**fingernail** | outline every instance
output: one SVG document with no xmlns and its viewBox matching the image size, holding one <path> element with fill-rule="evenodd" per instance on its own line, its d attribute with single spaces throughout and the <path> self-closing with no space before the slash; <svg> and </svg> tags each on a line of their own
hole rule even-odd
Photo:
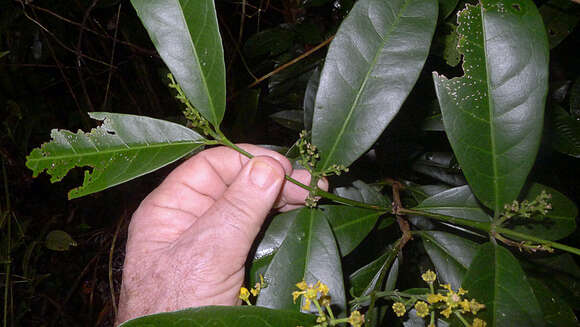
<svg viewBox="0 0 580 327">
<path fill-rule="evenodd" d="M 276 173 L 274 169 L 267 162 L 257 160 L 253 162 L 253 165 L 250 171 L 250 179 L 254 185 L 260 188 L 264 188 L 272 184 L 276 179 Z"/>
</svg>

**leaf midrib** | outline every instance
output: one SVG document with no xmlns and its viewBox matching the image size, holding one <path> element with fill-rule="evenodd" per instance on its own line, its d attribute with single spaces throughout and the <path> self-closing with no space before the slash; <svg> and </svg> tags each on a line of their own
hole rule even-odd
<svg viewBox="0 0 580 327">
<path fill-rule="evenodd" d="M 28 162 L 35 162 L 52 161 L 62 159 L 72 159 L 80 157 L 87 157 L 99 155 L 103 154 L 124 153 L 135 151 L 139 151 L 144 149 L 159 148 L 169 147 L 181 145 L 193 145 L 197 144 L 201 145 L 205 144 L 203 142 L 193 141 L 179 141 L 181 142 L 164 143 L 152 144 L 141 146 L 117 148 L 112 150 L 100 150 L 92 152 L 78 153 L 74 155 L 70 155 L 50 156 L 39 158 L 32 158 L 28 159 Z"/>
<path fill-rule="evenodd" d="M 332 158 L 335 151 L 339 143 L 342 139 L 343 135 L 346 130 L 347 125 L 349 125 L 352 116 L 361 96 L 364 89 L 370 77 L 370 75 L 374 68 L 381 52 L 380 49 L 383 49 L 385 45 L 390 39 L 390 35 L 396 27 L 398 27 L 399 22 L 402 15 L 408 5 L 412 0 L 405 0 L 404 4 L 401 9 L 398 13 L 396 17 L 394 22 L 391 27 L 382 39 L 381 45 L 376 52 L 372 62 L 369 68 L 353 102 L 350 108 L 347 116 L 330 150 L 326 156 L 323 164 L 322 165 L 321 170 L 325 170 L 328 166 L 329 162 Z"/>
<path fill-rule="evenodd" d="M 179 6 L 182 19 L 182 21 L 187 30 L 187 37 L 191 45 L 192 51 L 200 70 L 200 72 L 202 83 L 207 95 L 210 112 L 212 116 L 213 120 L 212 124 L 217 124 L 218 121 L 215 110 L 215 106 L 207 84 L 206 77 L 197 53 L 197 50 L 193 41 L 192 37 L 190 33 L 189 25 L 185 16 L 183 8 L 181 4 L 181 0 L 175 0 Z M 201 1 L 199 0 L 193 0 L 196 1 Z"/>
<path fill-rule="evenodd" d="M 484 9 L 482 4 L 480 3 L 481 20 L 482 30 L 482 36 L 486 75 L 486 80 L 489 115 L 490 137 L 491 146 L 492 166 L 494 177 L 492 181 L 494 189 L 494 200 L 495 204 L 494 209 L 494 218 L 498 216 L 501 212 L 501 204 L 500 202 L 498 176 L 499 176 L 497 164 L 497 153 L 495 135 L 494 104 L 491 93 L 492 89 L 490 84 L 489 63 L 487 59 L 487 44 L 484 14 Z"/>
</svg>

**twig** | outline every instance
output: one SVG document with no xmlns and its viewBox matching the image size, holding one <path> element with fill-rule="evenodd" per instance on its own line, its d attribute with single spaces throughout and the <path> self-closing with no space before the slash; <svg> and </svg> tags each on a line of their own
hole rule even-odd
<svg viewBox="0 0 580 327">
<path fill-rule="evenodd" d="M 120 17 L 120 13 L 122 5 L 121 1 L 118 6 L 116 21 L 115 30 L 113 40 L 113 44 L 111 54 L 110 64 L 112 67 L 114 60 L 115 52 L 116 48 L 118 31 Z M 104 99 L 102 108 L 104 109 L 107 107 L 110 85 L 112 77 L 113 70 L 109 68 L 109 72 L 106 87 Z"/>
<path fill-rule="evenodd" d="M 125 220 L 125 214 L 123 214 L 117 225 L 115 232 L 113 236 L 109 253 L 108 270 L 109 285 L 112 305 L 114 312 L 114 320 L 116 319 L 118 310 L 116 302 L 114 282 L 113 279 L 113 259 L 116 242 L 121 226 Z"/>
<path fill-rule="evenodd" d="M 31 3 L 26 4 L 30 7 L 40 11 L 45 12 L 53 16 L 58 19 L 81 28 L 88 32 L 100 37 L 105 38 L 112 39 L 111 35 L 102 34 L 77 22 L 73 21 L 54 12 L 48 9 L 41 7 L 35 5 Z M 148 55 L 157 55 L 157 52 L 153 50 L 143 48 L 130 42 L 125 41 L 121 40 L 117 40 L 117 43 L 130 47 L 136 50 L 144 53 Z"/>
<path fill-rule="evenodd" d="M 315 47 L 309 50 L 303 54 L 280 66 L 275 69 L 269 73 L 261 77 L 252 83 L 247 86 L 248 89 L 253 87 L 259 84 L 265 80 L 285 69 L 304 59 L 312 54 L 330 43 L 334 37 L 333 35 L 326 40 L 321 43 Z M 232 95 L 228 100 L 229 101 L 236 97 L 239 93 Z"/>
<path fill-rule="evenodd" d="M 23 0 L 18 0 L 21 4 L 23 11 L 24 16 L 42 29 L 45 32 L 51 36 L 61 47 L 68 51 L 77 55 L 77 51 L 76 51 L 65 44 L 52 32 L 45 27 L 37 20 L 31 17 L 26 11 L 26 6 Z M 109 67 L 109 64 L 98 59 L 82 54 L 80 56 L 86 59 Z M 32 9 L 34 13 L 34 8 L 32 8 Z M 117 67 L 111 67 L 115 69 Z"/>
<path fill-rule="evenodd" d="M 85 96 L 88 105 L 91 111 L 95 111 L 94 107 L 89 95 L 83 75 L 81 62 L 82 52 L 82 43 L 84 32 L 84 28 L 80 28 L 79 31 L 76 49 L 77 59 L 77 73 L 81 87 Z M 82 20 L 81 25 L 84 27 L 89 17 L 92 10 L 97 4 L 99 0 L 93 0 L 90 6 L 86 10 Z"/>
<path fill-rule="evenodd" d="M 285 69 L 289 67 L 309 56 L 323 47 L 327 45 L 333 40 L 334 36 L 331 36 L 326 40 L 321 43 L 315 47 L 309 50 L 303 54 L 292 60 L 278 67 L 269 73 L 263 76 L 254 82 L 247 86 L 247 88 L 251 88 L 257 85 L 263 81 Z"/>
<path fill-rule="evenodd" d="M 398 250 L 400 251 L 405 246 L 408 241 L 413 239 L 409 223 L 399 211 L 404 208 L 400 199 L 400 194 L 399 190 L 403 187 L 399 182 L 395 181 L 392 185 L 393 197 L 393 207 L 392 212 L 396 215 L 396 219 L 402 234 L 400 242 L 398 244 Z"/>
</svg>

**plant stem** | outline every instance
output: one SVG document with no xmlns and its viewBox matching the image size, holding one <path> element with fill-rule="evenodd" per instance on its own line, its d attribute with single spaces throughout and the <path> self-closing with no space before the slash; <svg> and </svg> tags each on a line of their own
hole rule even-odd
<svg viewBox="0 0 580 327">
<path fill-rule="evenodd" d="M 350 301 L 349 304 L 354 304 L 363 303 L 368 301 L 372 299 L 372 297 L 379 298 L 391 298 L 396 297 L 397 299 L 401 297 L 406 298 L 413 298 L 417 299 L 426 300 L 426 296 L 422 295 L 405 293 L 397 291 L 384 291 L 380 292 L 377 292 L 372 295 L 358 297 Z"/>
<path fill-rule="evenodd" d="M 316 187 L 311 187 L 300 182 L 285 174 L 285 179 L 290 182 L 308 191 L 313 193 L 313 195 L 322 197 L 335 202 L 356 207 L 371 209 L 373 210 L 387 212 L 391 211 L 391 207 L 385 207 L 366 203 L 342 197 L 336 195 L 322 190 Z M 218 141 L 223 145 L 231 148 L 235 150 L 249 158 L 253 158 L 254 156 L 230 141 L 222 132 L 218 130 Z"/>
<path fill-rule="evenodd" d="M 498 227 L 493 227 L 491 223 L 474 221 L 463 218 L 454 217 L 417 210 L 407 209 L 399 209 L 400 213 L 419 215 L 442 221 L 453 223 L 459 225 L 475 228 L 489 233 L 493 230 L 498 233 L 516 238 L 535 242 L 540 244 L 547 245 L 553 248 L 562 250 L 580 256 L 580 249 L 569 246 L 548 240 L 543 239 L 530 235 L 511 230 L 506 228 Z"/>
<path fill-rule="evenodd" d="M 403 214 L 419 215 L 450 223 L 473 228 L 489 233 L 493 230 L 499 233 L 520 239 L 532 241 L 571 253 L 580 256 L 580 249 L 569 246 L 559 243 L 535 237 L 531 235 L 521 233 L 508 229 L 496 226 L 492 226 L 491 222 L 480 222 L 467 219 L 432 213 L 425 211 L 401 208 L 398 208 L 396 214 Z M 322 190 L 317 187 L 311 187 L 300 182 L 285 174 L 286 180 L 310 192 L 316 196 L 319 196 L 335 202 L 351 206 L 379 211 L 386 213 L 392 211 L 391 207 L 378 206 L 342 197 L 336 195 Z M 235 150 L 249 158 L 253 158 L 254 156 L 230 141 L 219 129 L 216 129 L 217 135 L 216 141 L 220 144 L 229 147 Z"/>
</svg>

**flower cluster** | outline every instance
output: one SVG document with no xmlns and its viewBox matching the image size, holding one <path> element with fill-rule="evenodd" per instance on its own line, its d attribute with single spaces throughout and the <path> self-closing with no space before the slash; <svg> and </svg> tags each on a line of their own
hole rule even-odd
<svg viewBox="0 0 580 327">
<path fill-rule="evenodd" d="M 308 285 L 304 280 L 296 284 L 296 286 L 299 290 L 292 293 L 294 304 L 296 301 L 302 294 L 304 297 L 304 304 L 302 307 L 302 309 L 307 311 L 310 310 L 310 306 L 311 302 L 318 299 L 318 293 L 320 292 L 322 295 L 327 296 L 329 291 L 328 287 L 320 281 L 313 285 Z"/>
<path fill-rule="evenodd" d="M 506 204 L 502 213 L 502 217 L 500 218 L 503 221 L 510 219 L 517 216 L 524 218 L 530 218 L 537 214 L 544 215 L 553 208 L 550 202 L 551 195 L 544 190 L 532 201 L 525 200 L 521 202 L 521 203 L 515 200 L 510 204 Z"/>
<path fill-rule="evenodd" d="M 245 287 L 241 286 L 239 294 L 238 297 L 248 305 L 252 305 L 250 301 L 250 294 L 255 297 L 258 296 L 262 288 L 264 288 L 265 284 L 262 274 L 259 275 L 260 281 L 261 282 L 257 282 L 254 287 L 249 290 Z"/>
<path fill-rule="evenodd" d="M 365 321 L 364 315 L 363 315 L 357 310 L 352 311 L 349 317 L 345 318 L 335 318 L 330 305 L 331 301 L 331 297 L 328 295 L 330 291 L 327 285 L 318 280 L 315 284 L 308 285 L 304 280 L 296 284 L 296 286 L 299 290 L 292 293 L 294 304 L 302 295 L 304 298 L 304 303 L 301 309 L 308 311 L 310 310 L 311 303 L 314 303 L 318 311 L 317 324 L 313 327 L 322 327 L 335 326 L 341 323 L 347 323 L 354 327 L 362 327 Z"/>
<path fill-rule="evenodd" d="M 208 121 L 202 116 L 197 109 L 195 109 L 185 95 L 179 84 L 175 80 L 172 74 L 170 73 L 166 75 L 170 79 L 169 87 L 175 89 L 177 93 L 176 97 L 180 102 L 184 104 L 186 108 L 184 109 L 183 113 L 186 119 L 191 122 L 191 127 L 199 130 L 206 135 L 211 135 L 211 128 Z"/>
<path fill-rule="evenodd" d="M 478 302 L 474 299 L 469 300 L 463 297 L 469 291 L 460 288 L 455 292 L 448 283 L 439 286 L 443 287 L 436 294 L 433 285 L 436 280 L 436 275 L 433 271 L 428 270 L 420 277 L 429 285 L 430 293 L 416 297 L 412 297 L 405 302 L 401 297 L 400 301 L 395 302 L 392 306 L 393 311 L 397 317 L 401 317 L 405 315 L 409 307 L 413 306 L 418 317 L 424 318 L 431 314 L 431 320 L 429 326 L 435 326 L 435 314 L 436 310 L 447 319 L 453 313 L 458 316 L 462 321 L 466 321 L 461 314 L 470 314 L 475 315 L 481 310 L 485 308 L 485 305 Z M 485 327 L 487 322 L 475 317 L 470 327 Z"/>
<path fill-rule="evenodd" d="M 309 171 L 310 171 L 311 173 L 320 157 L 316 146 L 312 144 L 308 141 L 308 132 L 304 130 L 299 133 L 299 139 L 296 144 L 298 148 L 300 155 L 299 164 Z"/>
</svg>

